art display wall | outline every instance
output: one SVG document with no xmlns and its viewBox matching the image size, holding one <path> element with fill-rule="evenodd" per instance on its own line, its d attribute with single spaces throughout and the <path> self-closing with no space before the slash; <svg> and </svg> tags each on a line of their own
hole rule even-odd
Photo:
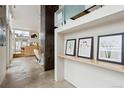
<svg viewBox="0 0 124 93">
<path fill-rule="evenodd" d="M 117 33 L 113 34 L 101 35 L 97 37 L 97 60 L 102 61 L 109 62 L 113 63 L 124 64 L 123 60 L 123 56 L 124 52 L 123 54 L 124 50 L 123 52 L 124 38 L 123 40 L 124 36 L 124 33 Z M 76 48 L 76 39 L 67 39 L 66 42 L 65 56 L 66 55 L 75 56 L 84 58 L 93 59 L 93 49 L 94 45 L 93 40 L 94 42 L 94 37 L 84 37 L 82 38 L 78 38 L 77 41 L 78 39 L 78 44 Z M 77 56 L 76 54 L 77 52 Z"/>
<path fill-rule="evenodd" d="M 111 87 L 119 85 L 123 85 L 122 79 L 124 79 L 123 76 L 124 76 L 123 73 L 121 73 L 114 71 L 108 70 L 93 66 L 81 63 L 81 62 L 64 59 L 63 61 L 64 63 L 64 79 L 68 81 L 77 87 Z M 93 58 L 88 60 L 96 60 L 97 62 L 101 62 L 110 64 L 112 63 L 105 61 L 100 61 L 97 59 L 98 51 L 98 39 L 102 40 L 101 41 L 105 39 L 100 37 L 102 37 L 120 33 L 124 33 L 124 29 L 123 24 L 124 26 L 124 20 L 122 19 L 118 20 L 102 24 L 100 24 L 96 26 L 89 27 L 86 29 L 82 29 L 79 31 L 74 32 L 76 33 L 71 33 L 65 34 L 63 38 L 64 38 L 64 50 L 66 45 L 66 40 L 71 39 L 76 39 L 76 55 L 74 57 L 84 60 L 86 59 L 87 60 L 87 58 L 78 57 L 78 42 L 80 38 L 93 37 Z M 119 36 L 114 35 L 112 37 L 116 38 L 118 45 L 120 45 L 119 41 L 121 37 L 119 34 Z M 108 43 L 113 41 L 112 39 L 110 40 L 111 37 L 107 37 L 104 38 L 106 38 Z M 105 52 L 98 58 L 100 59 L 104 57 L 105 56 Z M 111 64 L 116 65 L 117 64 L 113 63 Z M 65 51 L 66 50 L 62 51 L 65 52 Z M 110 56 L 113 57 L 113 55 Z M 59 59 L 58 63 L 60 61 Z M 88 83 L 91 82 L 93 83 Z M 118 41 L 117 39 L 118 37 Z M 117 61 L 116 59 L 115 61 Z"/>
</svg>

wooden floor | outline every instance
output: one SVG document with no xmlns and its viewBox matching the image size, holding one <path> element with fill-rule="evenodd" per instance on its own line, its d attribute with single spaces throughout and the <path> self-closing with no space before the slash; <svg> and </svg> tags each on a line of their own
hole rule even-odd
<svg viewBox="0 0 124 93">
<path fill-rule="evenodd" d="M 72 88 L 75 87 L 66 81 L 64 81 L 58 82 L 54 81 L 54 72 L 53 70 L 44 72 L 43 70 L 43 66 L 40 66 L 36 61 L 34 57 L 23 57 L 21 58 L 15 58 L 12 63 L 9 67 L 7 71 L 7 74 L 5 79 L 2 85 L 0 86 L 3 88 Z"/>
</svg>

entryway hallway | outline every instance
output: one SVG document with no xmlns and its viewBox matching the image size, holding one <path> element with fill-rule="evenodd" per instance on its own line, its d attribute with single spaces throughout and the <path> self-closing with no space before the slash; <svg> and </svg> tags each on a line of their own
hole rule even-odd
<svg viewBox="0 0 124 93">
<path fill-rule="evenodd" d="M 35 57 L 23 57 L 19 58 L 14 58 L 12 62 L 9 66 L 7 72 L 6 77 L 2 85 L 1 86 L 1 87 L 6 88 L 72 88 L 75 87 L 66 81 L 64 81 L 58 82 L 54 81 L 54 71 L 52 70 L 48 71 L 44 71 L 43 68 L 43 66 L 39 65 L 36 61 Z"/>
</svg>

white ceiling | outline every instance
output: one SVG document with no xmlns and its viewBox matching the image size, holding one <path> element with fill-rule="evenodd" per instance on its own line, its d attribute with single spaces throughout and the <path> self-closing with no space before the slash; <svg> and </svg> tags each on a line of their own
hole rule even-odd
<svg viewBox="0 0 124 93">
<path fill-rule="evenodd" d="M 40 27 L 40 6 L 38 5 L 15 5 L 17 6 L 13 7 L 13 12 L 14 18 L 12 24 L 13 22 L 13 28 L 16 29 L 30 30 L 33 31 L 39 31 Z"/>
</svg>

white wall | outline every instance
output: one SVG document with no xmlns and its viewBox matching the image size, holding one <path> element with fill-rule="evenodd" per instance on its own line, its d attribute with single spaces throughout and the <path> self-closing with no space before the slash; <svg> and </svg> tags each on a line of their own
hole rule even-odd
<svg viewBox="0 0 124 93">
<path fill-rule="evenodd" d="M 19 5 L 15 6 L 15 8 L 13 7 L 12 6 L 13 12 L 14 17 L 12 22 L 13 28 L 17 29 L 21 29 L 30 30 L 38 31 L 38 30 L 40 27 L 40 5 Z"/>
<path fill-rule="evenodd" d="M 77 87 L 124 87 L 124 74 L 122 73 L 116 72 L 109 70 L 108 70 L 93 66 L 90 66 L 90 65 L 77 62 L 70 61 L 68 60 L 64 60 L 64 77 L 66 80 L 70 82 Z M 67 34 L 64 35 L 64 40 L 76 38 L 76 39 L 84 37 L 94 36 L 94 59 L 96 59 L 97 51 L 97 36 L 100 35 L 115 33 L 117 33 L 124 32 L 124 16 L 123 18 L 119 18 L 115 20 L 107 22 L 108 23 L 103 23 L 91 26 L 76 32 Z"/>
<path fill-rule="evenodd" d="M 7 44 L 6 53 L 6 60 L 7 58 L 6 62 L 7 64 L 5 65 L 9 66 L 10 62 L 12 59 L 12 52 L 11 54 L 12 50 L 11 45 L 12 47 L 12 45 L 10 41 L 11 41 L 12 37 L 10 34 L 11 34 L 12 28 L 12 17 L 11 8 L 8 6 L 6 6 L 6 18 L 7 22 L 6 20 L 7 24 L 6 31 L 7 29 L 6 34 L 6 46 Z"/>
<path fill-rule="evenodd" d="M 6 46 L 0 46 L 0 85 L 4 79 L 6 72 L 6 57 L 5 59 L 6 55 Z M 4 13 L 3 14 L 4 11 L 4 9 L 0 9 L 0 11 L 3 11 L 3 12 L 0 12 L 0 17 L 1 17 L 5 16 L 3 15 Z M 4 30 L 3 29 L 2 27 L 3 27 L 0 23 L 0 30 Z M 1 16 L 2 14 L 3 16 Z"/>
<path fill-rule="evenodd" d="M 10 9 L 7 5 L 6 7 L 6 11 L 5 9 L 6 15 L 5 14 L 6 18 L 6 33 L 5 31 L 6 37 L 6 46 L 0 46 L 0 85 L 4 79 L 4 78 L 6 74 L 6 69 L 9 64 L 10 64 L 10 60 L 12 59 L 11 50 L 12 49 L 10 45 L 10 41 L 12 40 L 9 40 L 13 38 L 11 37 L 10 36 L 10 32 L 12 29 L 12 16 L 10 12 Z"/>
</svg>

